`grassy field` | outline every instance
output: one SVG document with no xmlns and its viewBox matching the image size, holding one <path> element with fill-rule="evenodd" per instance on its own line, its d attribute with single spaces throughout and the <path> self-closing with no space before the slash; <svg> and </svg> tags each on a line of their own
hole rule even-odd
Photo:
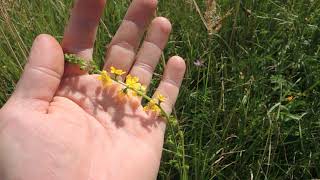
<svg viewBox="0 0 320 180">
<path fill-rule="evenodd" d="M 180 133 L 168 131 L 159 179 L 194 179 L 198 180 L 215 179 L 305 179 L 320 178 L 320 0 L 217 0 L 217 12 L 213 8 L 209 11 L 205 0 L 160 0 L 158 14 L 169 18 L 172 22 L 174 30 L 164 54 L 164 60 L 173 55 L 179 54 L 186 59 L 188 68 L 174 114 L 179 120 Z M 72 2 L 71 0 L 0 0 L 0 107 L 4 104 L 12 92 L 21 72 L 33 40 L 39 33 L 48 33 L 61 40 Z M 104 46 L 109 41 L 119 25 L 129 4 L 129 0 L 115 1 L 110 0 L 99 30 L 94 57 L 101 65 L 104 54 Z M 209 23 L 222 25 L 218 32 L 214 32 Z M 203 61 L 203 66 L 197 66 L 193 63 L 197 60 Z M 155 87 L 159 79 L 152 82 Z M 219 16 L 224 21 L 216 21 Z M 158 71 L 163 69 L 161 64 Z"/>
</svg>

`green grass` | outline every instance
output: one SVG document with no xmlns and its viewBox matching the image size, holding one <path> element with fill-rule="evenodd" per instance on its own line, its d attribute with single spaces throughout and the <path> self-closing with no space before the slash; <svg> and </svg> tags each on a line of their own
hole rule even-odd
<svg viewBox="0 0 320 180">
<path fill-rule="evenodd" d="M 221 16 L 233 7 L 233 13 L 224 22 L 220 33 L 209 36 L 192 0 L 160 0 L 158 14 L 169 18 L 172 22 L 174 30 L 164 54 L 165 58 L 178 54 L 186 59 L 188 68 L 174 114 L 178 117 L 181 133 L 168 132 L 162 163 L 159 174 L 159 179 L 302 179 L 320 178 L 320 26 L 320 0 L 271 0 L 259 1 L 255 0 L 231 1 L 217 0 Z M 12 92 L 19 77 L 33 40 L 39 33 L 48 33 L 61 40 L 72 2 L 68 0 L 34 0 L 4 1 L 0 0 L 0 106 L 4 104 Z M 96 60 L 102 60 L 104 55 L 104 47 L 118 27 L 129 3 L 128 1 L 110 1 L 98 33 L 98 38 L 94 55 Z M 205 67 L 198 68 L 192 63 L 197 59 L 205 60 Z M 205 11 L 205 1 L 197 1 L 201 11 Z M 287 96 L 294 96 L 294 101 L 287 101 Z M 244 9 L 250 10 L 253 14 L 249 15 Z M 178 141 L 172 143 L 174 136 Z M 159 78 L 152 83 L 156 85 Z M 162 69 L 162 64 L 158 69 Z"/>
</svg>

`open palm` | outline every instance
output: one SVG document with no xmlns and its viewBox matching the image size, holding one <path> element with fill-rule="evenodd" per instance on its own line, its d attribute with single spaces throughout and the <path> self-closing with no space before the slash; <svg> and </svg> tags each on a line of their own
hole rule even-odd
<svg viewBox="0 0 320 180">
<path fill-rule="evenodd" d="M 0 111 L 0 179 L 42 179 L 92 179 L 96 180 L 115 179 L 156 179 L 161 157 L 165 127 L 165 122 L 158 118 L 145 113 L 139 99 L 128 99 L 124 101 L 118 98 L 117 93 L 118 85 L 113 85 L 107 88 L 102 88 L 100 83 L 97 79 L 97 75 L 89 75 L 75 66 L 64 63 L 63 52 L 72 53 L 88 60 L 92 57 L 93 47 L 97 27 L 105 4 L 105 0 L 77 0 L 61 46 L 53 37 L 47 35 L 41 35 L 37 37 L 33 45 L 27 65 L 14 93 L 10 99 Z M 104 68 L 108 69 L 112 66 L 124 70 L 130 74 L 138 77 L 143 85 L 148 86 L 152 78 L 153 71 L 166 44 L 171 30 L 170 22 L 166 18 L 158 17 L 152 20 L 156 7 L 156 0 L 134 0 L 131 5 L 119 29 L 111 42 L 108 46 Z M 168 62 L 162 80 L 156 93 L 161 93 L 167 97 L 167 101 L 162 106 L 169 114 L 176 100 L 181 82 L 185 71 L 185 63 L 180 57 L 174 56 Z M 145 38 L 140 48 L 140 42 L 147 27 L 149 27 Z"/>
</svg>

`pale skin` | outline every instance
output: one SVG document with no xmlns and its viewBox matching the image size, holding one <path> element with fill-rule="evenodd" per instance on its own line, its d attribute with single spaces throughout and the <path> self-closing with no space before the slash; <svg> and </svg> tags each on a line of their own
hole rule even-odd
<svg viewBox="0 0 320 180">
<path fill-rule="evenodd" d="M 9 100 L 0 110 L 0 179 L 13 180 L 81 180 L 132 179 L 145 180 L 156 179 L 160 164 L 166 124 L 161 118 L 148 114 L 143 110 L 139 99 L 130 99 L 126 101 L 119 101 L 116 95 L 117 85 L 103 89 L 96 75 L 89 75 L 78 68 L 64 63 L 64 53 L 72 53 L 88 60 L 92 59 L 93 48 L 98 24 L 105 5 L 105 0 L 77 0 L 74 7 L 61 44 L 49 35 L 41 35 L 36 38 L 31 49 L 27 64 L 15 91 Z M 106 50 L 105 69 L 114 66 L 140 78 L 140 82 L 144 85 L 149 86 L 155 68 L 168 39 L 171 29 L 171 23 L 164 17 L 154 17 L 157 4 L 156 0 L 133 0 L 121 25 Z M 170 113 L 176 101 L 185 70 L 185 63 L 182 58 L 175 56 L 168 60 L 161 82 L 156 92 L 165 95 L 167 99 L 162 105 L 166 112 Z M 142 38 L 145 31 L 146 37 Z"/>
</svg>

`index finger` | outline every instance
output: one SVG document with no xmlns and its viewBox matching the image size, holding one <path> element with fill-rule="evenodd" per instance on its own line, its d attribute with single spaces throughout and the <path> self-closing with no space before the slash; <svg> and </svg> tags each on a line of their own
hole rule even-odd
<svg viewBox="0 0 320 180">
<path fill-rule="evenodd" d="M 62 47 L 65 52 L 75 54 L 85 59 L 92 59 L 93 48 L 96 36 L 96 34 L 100 19 L 103 12 L 106 0 L 76 0 L 75 4 L 72 10 L 70 19 L 65 31 L 64 37 L 62 43 Z"/>
</svg>

